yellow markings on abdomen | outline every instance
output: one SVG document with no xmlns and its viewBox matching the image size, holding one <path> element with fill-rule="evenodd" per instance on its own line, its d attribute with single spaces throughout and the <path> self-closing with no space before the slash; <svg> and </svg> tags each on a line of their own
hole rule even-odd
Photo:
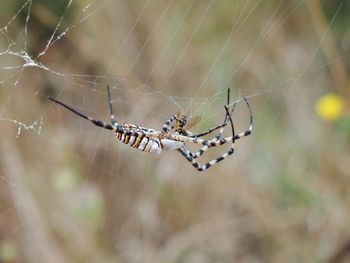
<svg viewBox="0 0 350 263">
<path fill-rule="evenodd" d="M 131 147 L 136 148 L 142 151 L 151 153 L 158 154 L 161 152 L 161 145 L 159 141 L 160 140 L 154 139 L 156 138 L 151 139 L 142 134 L 133 135 L 129 134 L 119 133 L 117 132 L 115 136 L 119 140 L 125 144 Z"/>
</svg>

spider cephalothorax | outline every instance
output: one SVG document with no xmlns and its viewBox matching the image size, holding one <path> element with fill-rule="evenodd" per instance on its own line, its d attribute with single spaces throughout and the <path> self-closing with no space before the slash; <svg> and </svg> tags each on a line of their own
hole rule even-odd
<svg viewBox="0 0 350 263">
<path fill-rule="evenodd" d="M 198 116 L 189 118 L 184 114 L 179 112 L 175 115 L 171 116 L 164 124 L 161 131 L 151 129 L 128 123 L 119 124 L 113 114 L 111 95 L 108 85 L 107 90 L 110 116 L 111 120 L 111 124 L 105 123 L 99 120 L 94 119 L 81 113 L 67 105 L 55 99 L 49 97 L 49 99 L 71 111 L 77 115 L 91 122 L 95 125 L 106 129 L 114 131 L 116 138 L 131 147 L 136 148 L 142 151 L 158 154 L 163 150 L 177 150 L 199 171 L 204 171 L 226 158 L 234 152 L 234 141 L 244 137 L 250 135 L 253 127 L 253 117 L 251 108 L 246 98 L 244 98 L 250 114 L 250 125 L 247 130 L 238 134 L 235 134 L 232 117 L 236 102 L 232 105 L 232 109 L 230 112 L 230 95 L 228 89 L 227 99 L 227 103 L 224 107 L 226 112 L 224 121 L 221 125 L 211 128 L 207 131 L 198 134 L 194 134 L 188 130 L 198 123 L 200 119 Z M 209 148 L 222 145 L 228 142 L 231 142 L 230 148 L 220 156 L 204 164 L 200 164 L 195 160 L 202 156 Z M 202 145 L 201 149 L 194 153 L 185 148 L 185 144 L 193 144 Z M 223 131 L 229 122 L 231 127 L 232 135 L 229 137 L 222 138 Z M 210 140 L 206 140 L 199 137 L 210 134 L 216 130 L 220 131 Z"/>
</svg>

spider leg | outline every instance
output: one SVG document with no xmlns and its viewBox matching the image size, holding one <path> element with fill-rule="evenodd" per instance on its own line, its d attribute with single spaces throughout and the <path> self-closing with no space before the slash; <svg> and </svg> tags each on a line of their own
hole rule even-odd
<svg viewBox="0 0 350 263">
<path fill-rule="evenodd" d="M 205 151 L 212 147 L 213 147 L 213 143 L 215 143 L 220 140 L 221 137 L 224 130 L 224 127 L 222 127 L 219 132 L 215 135 L 215 137 L 200 149 L 192 155 L 194 159 L 201 157 Z M 228 106 L 224 105 L 226 112 L 225 121 L 226 125 L 229 120 L 232 125 L 232 137 L 236 136 L 235 135 L 235 132 L 234 127 L 232 122 L 232 118 L 233 108 L 230 114 L 228 111 Z M 235 107 L 236 103 L 232 106 Z M 229 118 L 226 117 L 229 116 Z"/>
<path fill-rule="evenodd" d="M 163 126 L 162 128 L 163 132 L 169 132 L 171 128 L 171 124 L 176 120 L 176 115 L 171 116 L 168 120 L 167 119 Z"/>
<path fill-rule="evenodd" d="M 192 166 L 196 168 L 199 171 L 204 171 L 223 160 L 229 156 L 234 153 L 233 142 L 232 145 L 229 150 L 220 156 L 202 165 L 197 162 L 192 153 L 183 147 L 179 148 L 178 151 L 185 157 L 187 161 L 191 162 Z"/>
<path fill-rule="evenodd" d="M 200 149 L 196 152 L 194 153 L 190 153 L 194 159 L 201 157 L 204 153 L 207 150 L 212 147 L 211 143 L 209 143 L 205 145 Z M 233 112 L 233 109 L 230 114 L 228 111 L 228 106 L 225 105 L 226 115 L 225 119 L 226 125 L 229 120 L 232 122 L 232 118 L 231 116 Z M 221 137 L 224 130 L 224 127 L 222 127 L 218 133 L 214 138 L 213 140 L 209 141 L 210 142 L 217 142 Z M 232 129 L 232 137 L 236 136 L 235 135 L 235 132 L 233 127 Z M 228 120 L 227 117 L 227 116 L 229 116 Z"/>
<path fill-rule="evenodd" d="M 249 111 L 250 117 L 249 116 L 250 121 L 249 128 L 245 131 L 233 136 L 233 140 L 239 139 L 246 136 L 250 135 L 252 131 L 253 127 L 253 115 L 252 110 L 248 101 L 246 97 L 243 98 L 246 103 L 247 106 Z"/>
<path fill-rule="evenodd" d="M 251 108 L 247 99 L 248 98 L 243 98 L 249 110 L 250 118 L 250 124 L 248 129 L 238 134 L 233 134 L 232 136 L 220 139 L 221 140 L 216 140 L 215 138 L 212 140 L 206 140 L 199 138 L 194 138 L 182 136 L 177 136 L 180 141 L 181 139 L 185 142 L 193 143 L 197 144 L 206 145 L 212 147 L 218 146 L 224 144 L 229 141 L 233 140 L 234 141 L 239 139 L 250 135 L 252 131 L 253 127 L 253 116 Z"/>
<path fill-rule="evenodd" d="M 109 107 L 109 111 L 111 122 L 114 127 L 117 127 L 119 125 L 115 118 L 114 114 L 113 113 L 112 100 L 110 90 L 110 88 L 108 84 L 107 87 L 108 101 Z"/>
<path fill-rule="evenodd" d="M 91 122 L 95 125 L 109 130 L 119 131 L 118 126 L 117 127 L 110 125 L 112 124 L 105 123 L 99 120 L 94 119 L 81 113 L 76 110 L 65 104 L 64 103 L 52 98 L 53 97 L 48 97 L 50 100 L 60 105 L 69 110 L 75 114 Z"/>
<path fill-rule="evenodd" d="M 233 107 L 230 114 L 228 114 L 226 113 L 224 121 L 222 124 L 215 127 L 211 128 L 207 131 L 201 133 L 195 134 L 190 135 L 189 137 L 194 138 L 196 138 L 204 136 L 209 134 L 216 130 L 220 129 L 221 127 L 222 131 L 221 129 L 218 134 L 216 134 L 215 138 L 220 138 L 219 135 L 220 134 L 222 134 L 223 130 L 223 128 L 227 125 L 229 118 L 228 120 L 228 116 L 231 116 L 235 108 L 236 103 L 232 105 L 234 106 Z"/>
<path fill-rule="evenodd" d="M 208 131 L 196 134 L 194 134 L 188 137 L 196 138 L 204 136 L 211 133 L 216 130 L 222 128 L 224 128 L 227 124 L 229 115 L 230 117 L 235 109 L 236 103 L 234 103 L 233 106 L 231 113 L 226 112 L 225 118 L 223 123 L 222 124 L 215 127 L 209 129 Z M 227 93 L 227 103 L 228 104 L 224 105 L 229 107 L 230 103 L 230 88 L 228 88 Z M 218 139 L 219 139 L 222 133 L 222 131 L 215 135 L 215 137 Z"/>
<path fill-rule="evenodd" d="M 235 136 L 234 127 L 231 115 L 232 115 L 232 111 L 230 114 L 229 111 L 228 106 L 225 105 L 225 109 L 231 126 L 232 134 L 231 139 L 232 137 L 232 142 L 230 147 L 229 150 L 220 156 L 204 164 L 199 164 L 196 160 L 196 158 L 200 157 L 205 151 L 211 147 L 211 145 L 206 145 L 200 149 L 200 150 L 193 154 L 184 147 L 179 148 L 178 150 L 192 165 L 194 167 L 199 171 L 204 171 L 223 160 L 229 156 L 234 153 L 234 142 L 235 142 L 234 138 Z M 220 137 L 223 130 L 222 128 L 220 131 Z"/>
<path fill-rule="evenodd" d="M 226 111 L 225 119 L 224 123 L 225 125 L 220 129 L 219 133 L 216 134 L 215 139 L 218 140 L 221 138 L 223 131 L 226 126 L 228 121 L 232 122 L 232 115 L 234 111 L 236 104 L 237 103 L 234 103 L 232 109 L 231 113 L 229 113 L 229 102 L 226 106 L 225 104 L 224 107 Z M 233 129 L 232 134 L 234 137 L 234 131 Z"/>
<path fill-rule="evenodd" d="M 184 147 L 179 148 L 178 150 L 198 171 L 202 171 L 206 170 L 212 166 L 223 160 L 229 156 L 234 153 L 234 144 L 235 140 L 242 138 L 251 134 L 253 127 L 253 116 L 251 108 L 247 99 L 248 98 L 243 97 L 244 101 L 245 101 L 249 111 L 250 117 L 250 123 L 249 128 L 245 131 L 235 135 L 234 127 L 231 115 L 233 111 L 232 110 L 230 114 L 228 111 L 228 107 L 226 104 L 225 107 L 226 112 L 229 119 L 232 132 L 232 136 L 220 139 L 222 131 L 221 129 L 219 133 L 220 136 L 216 136 L 213 140 L 205 140 L 198 138 L 193 138 L 182 136 L 176 139 L 182 139 L 187 142 L 204 145 L 200 150 L 193 154 Z M 204 164 L 199 164 L 196 160 L 196 158 L 200 157 L 205 151 L 211 147 L 213 147 L 225 144 L 225 143 L 231 140 L 231 145 L 229 150 L 222 155 Z"/>
</svg>

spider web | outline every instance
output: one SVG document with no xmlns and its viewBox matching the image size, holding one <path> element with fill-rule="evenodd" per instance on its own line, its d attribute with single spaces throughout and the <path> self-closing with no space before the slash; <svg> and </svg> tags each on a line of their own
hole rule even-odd
<svg viewBox="0 0 350 263">
<path fill-rule="evenodd" d="M 201 120 L 193 129 L 201 132 L 223 120 L 227 89 L 231 89 L 231 106 L 236 102 L 235 120 L 238 130 L 243 130 L 248 124 L 248 115 L 241 98 L 247 97 L 252 105 L 255 119 L 255 142 L 263 141 L 266 134 L 276 134 L 277 125 L 286 119 L 292 128 L 292 132 L 299 134 L 303 142 L 311 147 L 317 144 L 318 137 L 310 138 L 303 136 L 305 130 L 317 134 L 318 125 L 312 123 L 312 100 L 332 86 L 332 76 L 328 69 L 347 61 L 348 53 L 325 55 L 324 46 L 328 42 L 333 26 L 345 11 L 347 6 L 342 1 L 332 5 L 332 13 L 327 13 L 328 23 L 317 33 L 312 23 L 299 25 L 297 20 L 308 21 L 307 1 L 275 1 L 269 9 L 264 1 L 174 1 L 147 0 L 143 1 L 64 1 L 48 4 L 44 1 L 16 1 L 15 5 L 8 0 L 1 11 L 0 38 L 0 86 L 1 92 L 0 123 L 6 132 L 3 138 L 13 138 L 1 145 L 14 156 L 25 155 L 28 137 L 40 145 L 51 144 L 62 153 L 59 145 L 77 145 L 79 154 L 70 153 L 74 168 L 81 162 L 87 166 L 82 169 L 87 177 L 93 177 L 101 186 L 109 179 L 114 183 L 109 190 L 114 194 L 119 190 L 119 184 L 126 185 L 135 191 L 142 189 L 144 183 L 134 178 L 125 179 L 122 174 L 137 174 L 143 172 L 142 168 L 134 170 L 125 167 L 129 159 L 133 162 L 140 162 L 140 167 L 147 167 L 148 162 L 155 162 L 154 158 L 142 155 L 143 160 L 139 160 L 121 146 L 115 150 L 109 135 L 93 128 L 88 123 L 49 103 L 46 96 L 52 96 L 91 116 L 108 121 L 106 85 L 111 85 L 115 111 L 119 122 L 125 121 L 160 130 L 164 121 L 178 110 L 190 116 L 201 115 Z M 24 200 L 33 198 L 33 194 L 25 190 L 20 178 L 1 176 L 2 180 L 9 184 L 11 194 L 23 192 L 7 209 L 0 211 L 2 219 L 13 210 L 28 205 Z M 236 163 L 249 164 L 249 155 L 253 153 L 251 141 L 245 146 L 238 145 Z M 169 156 L 161 157 L 156 168 L 164 178 L 174 178 L 174 171 L 169 168 Z M 137 262 L 141 256 L 132 254 L 129 250 L 134 239 L 120 245 L 124 250 L 122 258 Z M 53 215 L 48 221 L 48 226 L 59 226 L 63 216 Z M 57 258 L 57 262 L 64 262 L 57 246 L 46 247 Z M 158 258 L 173 258 L 172 243 Z M 99 192 L 89 184 L 91 200 L 99 200 Z M 70 135 L 55 134 L 59 139 L 50 138 L 53 129 L 58 129 Z M 53 244 L 50 237 L 42 233 L 40 243 Z M 253 179 L 259 181 L 269 176 L 262 171 Z M 57 169 L 59 174 L 80 174 L 66 169 Z M 20 146 L 19 153 L 9 150 L 16 142 Z M 148 211 L 138 208 L 147 223 Z M 310 124 L 304 128 L 299 122 L 311 119 Z M 4 158 L 5 167 L 11 168 L 11 160 Z M 153 166 L 145 170 L 146 175 L 154 173 Z M 38 215 L 30 220 L 40 223 L 42 219 Z M 52 163 L 49 157 L 42 156 L 43 162 Z M 152 202 L 145 203 L 150 210 L 155 209 Z M 184 160 L 180 158 L 173 163 L 181 166 Z M 96 173 L 104 175 L 107 179 L 95 178 Z M 42 258 L 51 259 L 53 255 L 43 254 Z M 337 85 L 334 90 L 342 90 L 345 86 Z M 110 258 L 102 254 L 97 260 Z M 63 160 L 59 160 L 61 165 L 69 165 Z M 114 163 L 111 155 L 119 157 Z M 304 119 L 296 116 L 307 114 Z M 252 168 L 259 169 L 259 163 Z M 4 168 L 8 174 L 14 173 Z M 24 169 L 14 174 L 22 174 Z M 81 247 L 87 246 L 81 241 Z M 273 104 L 275 111 L 269 107 Z"/>
<path fill-rule="evenodd" d="M 172 80 L 172 76 L 184 57 L 191 44 L 199 33 L 209 15 L 219 4 L 212 0 L 205 6 L 189 37 L 185 41 L 176 59 L 170 66 L 160 87 L 154 87 L 149 84 L 161 62 L 180 33 L 195 7 L 196 1 L 191 1 L 184 9 L 184 13 L 175 24 L 174 29 L 165 40 L 165 44 L 149 71 L 144 76 L 133 78 L 135 68 L 142 54 L 149 45 L 155 35 L 162 30 L 161 25 L 174 7 L 174 1 L 170 1 L 162 10 L 158 10 L 159 15 L 150 26 L 149 33 L 141 44 L 128 66 L 122 65 L 124 73 L 108 75 L 117 64 L 133 35 L 146 13 L 151 11 L 152 1 L 147 1 L 138 7 L 138 12 L 126 32 L 114 55 L 107 63 L 103 74 L 93 75 L 66 73 L 62 70 L 43 62 L 45 56 L 69 36 L 74 34 L 80 26 L 86 24 L 110 5 L 110 1 L 100 3 L 93 1 L 78 7 L 79 9 L 71 20 L 66 21 L 67 13 L 74 8 L 74 1 L 67 1 L 62 7 L 61 15 L 57 16 L 56 26 L 52 27 L 52 32 L 48 34 L 48 38 L 36 52 L 29 51 L 28 45 L 30 30 L 36 31 L 31 26 L 30 21 L 33 2 L 29 0 L 23 3 L 12 18 L 2 26 L 1 31 L 3 50 L 0 55 L 4 62 L 2 66 L 3 72 L 1 80 L 2 86 L 11 84 L 15 87 L 21 85 L 21 77 L 27 68 L 34 68 L 49 76 L 65 82 L 72 86 L 103 93 L 104 82 L 110 83 L 114 88 L 138 93 L 142 96 L 153 96 L 163 100 L 167 100 L 191 115 L 196 113 L 206 106 L 220 99 L 220 103 L 224 100 L 226 88 L 232 86 L 232 82 L 235 76 L 251 64 L 251 59 L 266 42 L 274 34 L 304 5 L 304 1 L 299 1 L 287 8 L 283 6 L 284 1 L 278 1 L 270 17 L 266 20 L 255 38 L 238 64 L 231 66 L 228 61 L 231 54 L 228 47 L 233 45 L 235 40 L 240 37 L 239 32 L 243 31 L 249 20 L 261 5 L 260 1 L 233 4 L 233 14 L 228 18 L 230 29 L 217 49 L 206 72 L 204 72 L 202 78 L 186 97 L 169 94 L 166 90 Z M 278 91 L 296 89 L 299 79 L 319 71 L 337 60 L 322 64 L 318 62 L 315 67 L 311 67 L 320 48 L 323 38 L 313 48 L 305 68 L 296 74 L 287 77 L 283 76 L 280 82 L 264 86 L 257 91 L 253 88 L 235 88 L 236 97 L 248 96 L 252 97 L 278 90 Z M 27 124 L 23 121 L 5 117 L 1 117 L 2 121 L 12 122 L 18 126 L 18 137 L 22 129 L 35 131 L 40 134 L 44 114 L 36 120 Z M 207 89 L 210 84 L 212 92 L 209 97 L 199 97 L 203 89 Z M 215 70 L 219 71 L 218 81 L 211 83 Z M 17 32 L 12 32 L 12 28 L 17 31 L 18 23 L 23 23 L 22 29 Z M 38 88 L 33 95 L 45 96 Z M 334 20 L 342 7 L 341 3 L 333 17 Z M 68 87 L 61 87 L 58 93 L 63 93 Z M 332 21 L 322 37 L 326 36 Z M 230 72 L 222 77 L 224 71 Z M 4 105 L 1 112 L 5 111 Z M 196 110 L 192 109 L 196 104 Z M 7 99 L 11 101 L 11 96 Z"/>
</svg>

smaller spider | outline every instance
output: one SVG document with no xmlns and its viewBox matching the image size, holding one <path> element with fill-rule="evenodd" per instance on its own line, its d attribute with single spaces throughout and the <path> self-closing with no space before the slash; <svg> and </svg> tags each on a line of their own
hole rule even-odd
<svg viewBox="0 0 350 263">
<path fill-rule="evenodd" d="M 230 97 L 230 91 L 228 88 L 227 97 L 227 104 L 224 106 L 226 113 L 223 123 L 204 132 L 196 134 L 191 133 L 186 127 L 189 129 L 199 122 L 199 117 L 190 118 L 179 112 L 168 119 L 164 124 L 161 131 L 151 129 L 128 123 L 119 124 L 113 114 L 111 95 L 109 86 L 107 86 L 109 109 L 111 124 L 100 121 L 85 115 L 81 113 L 60 101 L 49 96 L 50 100 L 64 107 L 82 118 L 88 120 L 97 126 L 113 131 L 117 139 L 129 146 L 138 149 L 142 151 L 156 154 L 160 154 L 162 150 L 177 150 L 199 171 L 204 171 L 223 160 L 234 152 L 234 141 L 251 134 L 253 126 L 253 116 L 252 111 L 247 99 L 243 98 L 248 108 L 250 115 L 250 125 L 247 130 L 238 134 L 235 134 L 232 116 L 236 103 L 233 104 L 231 112 L 229 111 Z M 202 156 L 209 148 L 222 145 L 228 142 L 231 142 L 229 149 L 220 156 L 204 164 L 200 164 L 195 160 Z M 197 152 L 193 153 L 184 147 L 187 144 L 195 144 L 203 146 Z M 233 136 L 222 138 L 222 134 L 229 121 Z M 206 140 L 199 137 L 210 134 L 216 130 L 220 131 L 210 140 Z"/>
</svg>

